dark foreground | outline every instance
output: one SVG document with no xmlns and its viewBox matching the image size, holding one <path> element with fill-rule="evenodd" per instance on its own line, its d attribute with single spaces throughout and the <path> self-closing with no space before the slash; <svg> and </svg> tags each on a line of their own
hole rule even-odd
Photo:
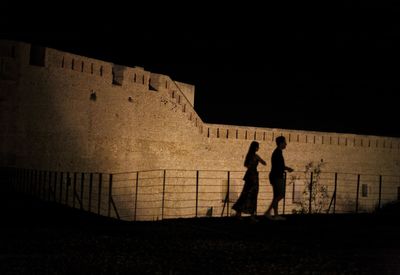
<svg viewBox="0 0 400 275">
<path fill-rule="evenodd" d="M 269 221 L 262 218 L 255 225 L 246 219 L 240 221 L 233 218 L 208 218 L 167 220 L 156 222 L 143 222 L 129 223 L 100 218 L 74 210 L 39 202 L 18 196 L 3 193 L 1 202 L 2 222 L 0 233 L 0 274 L 198 274 L 400 274 L 400 215 L 390 214 L 306 216 L 289 216 L 287 221 Z"/>
</svg>

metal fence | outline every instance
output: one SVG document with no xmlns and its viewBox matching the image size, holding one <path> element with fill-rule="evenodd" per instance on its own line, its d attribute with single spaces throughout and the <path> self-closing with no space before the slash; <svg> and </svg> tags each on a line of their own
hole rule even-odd
<svg viewBox="0 0 400 275">
<path fill-rule="evenodd" d="M 244 184 L 243 178 L 245 171 L 199 170 L 153 170 L 111 174 L 107 173 L 69 172 L 35 170 L 15 168 L 1 168 L 2 180 L 10 183 L 16 191 L 25 193 L 43 200 L 62 204 L 75 208 L 101 215 L 129 221 L 144 220 L 159 220 L 172 218 L 229 216 L 233 214 L 231 207 L 239 196 Z M 286 195 L 280 204 L 279 210 L 280 214 L 308 213 L 350 213 L 371 212 L 385 204 L 399 199 L 400 193 L 400 175 L 380 175 L 348 173 L 297 171 L 285 175 Z M 260 184 L 258 197 L 257 214 L 263 214 L 272 200 L 272 189 L 268 180 L 268 171 L 259 171 Z"/>
</svg>

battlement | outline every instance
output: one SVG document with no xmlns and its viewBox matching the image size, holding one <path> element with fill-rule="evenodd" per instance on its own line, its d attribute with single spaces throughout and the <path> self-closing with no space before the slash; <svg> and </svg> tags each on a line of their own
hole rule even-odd
<svg viewBox="0 0 400 275">
<path fill-rule="evenodd" d="M 235 126 L 229 125 L 205 124 L 205 130 L 204 132 L 207 138 L 230 139 L 253 140 L 261 142 L 275 142 L 275 138 L 282 135 L 286 137 L 288 143 L 301 143 L 313 145 L 326 145 L 352 147 L 361 147 L 373 149 L 376 148 L 400 151 L 400 140 L 397 138 L 348 134 L 322 132 L 306 131 L 283 129 L 278 129 L 254 127 Z"/>
<path fill-rule="evenodd" d="M 58 70 L 58 73 L 62 73 L 62 70 L 68 70 L 83 74 L 83 75 L 96 77 L 102 79 L 105 83 L 126 87 L 138 85 L 146 86 L 150 90 L 156 91 L 163 90 L 173 90 L 180 93 L 185 97 L 187 102 L 194 106 L 194 86 L 192 85 L 172 80 L 169 76 L 153 73 L 146 71 L 141 67 L 129 67 L 99 60 L 54 49 L 14 41 L 0 40 L 0 75 L 7 79 L 15 79 L 17 76 L 17 64 L 22 67 L 32 65 L 47 68 L 51 70 Z"/>
<path fill-rule="evenodd" d="M 21 165 L 25 167 L 48 169 L 123 171 L 138 169 L 181 168 L 190 169 L 216 169 L 233 170 L 242 168 L 242 160 L 252 140 L 259 141 L 264 154 L 275 147 L 275 138 L 283 134 L 291 144 L 288 161 L 296 167 L 302 167 L 311 160 L 323 159 L 338 171 L 353 171 L 377 173 L 398 171 L 399 165 L 400 138 L 358 135 L 347 133 L 334 133 L 205 123 L 198 115 L 194 107 L 195 86 L 172 79 L 167 75 L 150 72 L 141 67 L 129 67 L 44 47 L 11 41 L 0 41 L 0 62 L 1 108 L 0 124 L 4 130 L 0 135 L 0 154 L 4 166 Z"/>
</svg>

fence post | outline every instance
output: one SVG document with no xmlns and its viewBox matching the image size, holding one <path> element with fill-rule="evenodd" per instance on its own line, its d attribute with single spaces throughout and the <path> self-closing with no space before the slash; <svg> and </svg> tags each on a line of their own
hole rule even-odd
<svg viewBox="0 0 400 275">
<path fill-rule="evenodd" d="M 195 204 L 196 202 L 195 211 L 195 216 L 197 219 L 198 215 L 198 195 L 199 179 L 199 172 L 197 169 L 196 174 L 196 200 Z"/>
<path fill-rule="evenodd" d="M 98 191 L 98 208 L 97 210 L 99 216 L 101 212 L 101 201 L 102 185 L 102 173 L 99 173 Z"/>
<path fill-rule="evenodd" d="M 40 199 L 43 199 L 44 202 L 46 199 L 46 189 L 47 175 L 47 171 L 43 171 L 42 185 L 43 193 L 42 198 Z"/>
<path fill-rule="evenodd" d="M 357 177 L 357 186 L 356 201 L 356 213 L 358 213 L 359 196 L 359 192 L 360 178 L 360 174 L 358 174 Z"/>
<path fill-rule="evenodd" d="M 139 177 L 139 173 L 137 170 L 136 175 L 136 180 L 135 195 L 135 199 L 134 214 L 134 221 L 136 221 L 137 210 L 137 206 L 138 190 Z"/>
<path fill-rule="evenodd" d="M 34 192 L 33 186 L 34 188 L 34 170 L 30 170 L 30 176 L 29 189 L 29 193 L 32 197 L 34 194 L 33 190 Z"/>
<path fill-rule="evenodd" d="M 81 188 L 80 192 L 81 190 L 80 195 L 81 195 L 80 198 L 80 209 L 83 210 L 83 202 L 84 186 L 84 174 L 82 171 L 81 176 Z"/>
<path fill-rule="evenodd" d="M 40 169 L 38 177 L 38 195 L 37 195 L 40 200 L 41 196 L 42 182 L 42 172 Z"/>
<path fill-rule="evenodd" d="M 88 197 L 89 195 L 88 201 L 89 199 L 88 205 L 88 209 L 89 213 L 91 211 L 91 207 L 92 193 L 93 177 L 93 173 L 90 173 L 89 184 L 89 193 Z"/>
<path fill-rule="evenodd" d="M 378 206 L 380 210 L 381 207 L 381 197 L 382 181 L 382 175 L 379 175 L 379 191 Z"/>
<path fill-rule="evenodd" d="M 59 202 L 61 205 L 62 201 L 62 193 L 63 189 L 62 191 L 63 187 L 62 189 L 63 185 L 63 178 L 64 172 L 61 172 L 60 175 L 60 187 Z"/>
<path fill-rule="evenodd" d="M 335 174 L 335 181 L 334 190 L 334 194 L 333 209 L 333 214 L 335 214 L 336 203 L 337 187 L 337 171 Z"/>
<path fill-rule="evenodd" d="M 164 208 L 165 196 L 165 192 L 166 176 L 166 171 L 164 168 L 163 173 L 163 184 L 162 199 L 161 220 L 163 220 L 164 216 Z"/>
<path fill-rule="evenodd" d="M 48 201 L 50 201 L 51 193 L 52 189 L 51 191 L 51 183 L 52 171 L 49 171 L 48 176 L 48 197 L 47 195 Z"/>
<path fill-rule="evenodd" d="M 312 171 L 310 176 L 310 180 L 309 193 L 310 191 L 309 200 L 309 214 L 311 214 L 312 208 L 312 198 L 313 182 L 313 173 Z"/>
<path fill-rule="evenodd" d="M 229 217 L 229 212 L 230 206 L 229 208 L 230 194 L 230 171 L 228 171 L 227 174 L 227 217 Z"/>
<path fill-rule="evenodd" d="M 65 202 L 67 206 L 68 204 L 69 191 L 70 181 L 70 176 L 69 174 L 71 173 L 67 172 L 66 175 L 66 200 Z"/>
<path fill-rule="evenodd" d="M 56 170 L 54 173 L 54 184 L 53 199 L 55 203 L 56 201 L 56 197 L 57 185 L 57 181 L 58 173 Z"/>
<path fill-rule="evenodd" d="M 111 214 L 111 210 L 112 194 L 112 188 L 113 178 L 113 174 L 110 174 L 109 177 L 109 190 L 108 194 L 109 192 L 108 199 L 108 216 L 109 218 Z"/>
<path fill-rule="evenodd" d="M 72 198 L 73 196 L 73 208 L 75 208 L 76 187 L 77 174 L 78 173 L 74 172 L 73 179 L 73 193 Z"/>
<path fill-rule="evenodd" d="M 286 192 L 284 192 L 285 196 L 284 194 L 283 202 L 283 206 L 282 210 L 283 212 L 283 216 L 285 213 L 285 208 L 286 196 Z M 284 189 L 286 189 L 286 180 L 287 174 L 288 173 L 284 172 L 284 180 L 283 178 Z"/>
</svg>

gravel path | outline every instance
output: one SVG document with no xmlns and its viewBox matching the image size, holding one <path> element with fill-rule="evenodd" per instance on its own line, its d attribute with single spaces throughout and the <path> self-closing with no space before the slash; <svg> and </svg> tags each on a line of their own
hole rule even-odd
<svg viewBox="0 0 400 275">
<path fill-rule="evenodd" d="M 287 216 L 287 221 L 270 221 L 259 216 L 259 223 L 251 223 L 248 219 L 238 220 L 234 218 L 208 218 L 167 220 L 155 222 L 142 222 L 130 223 L 100 218 L 73 210 L 8 194 L 2 197 L 2 214 L 3 220 L 0 232 L 0 275 L 11 274 L 400 274 L 400 216 L 395 214 L 329 215 L 295 215 Z"/>
</svg>

